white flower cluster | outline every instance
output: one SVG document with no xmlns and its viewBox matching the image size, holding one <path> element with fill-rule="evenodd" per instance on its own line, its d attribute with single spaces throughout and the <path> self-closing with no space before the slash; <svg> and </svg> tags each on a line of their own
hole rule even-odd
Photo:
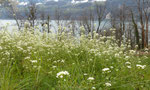
<svg viewBox="0 0 150 90">
<path fill-rule="evenodd" d="M 107 73 L 111 72 L 110 68 L 106 68 L 102 69 L 103 72 L 107 72 Z"/>
<path fill-rule="evenodd" d="M 62 71 L 58 73 L 57 73 L 56 77 L 59 78 L 63 78 L 65 76 L 70 76 L 70 75 L 68 71 Z"/>
<path fill-rule="evenodd" d="M 137 52 L 134 50 L 129 50 L 130 55 L 131 54 L 135 54 Z"/>
<path fill-rule="evenodd" d="M 94 79 L 94 77 L 90 77 L 86 80 L 93 81 Z"/>
<path fill-rule="evenodd" d="M 97 87 L 92 87 L 92 90 L 95 90 L 96 88 Z"/>
<path fill-rule="evenodd" d="M 111 83 L 107 83 L 109 82 L 105 83 L 105 86 L 110 87 L 111 85 Z"/>
<path fill-rule="evenodd" d="M 128 69 L 129 68 L 130 69 L 131 67 L 132 69 L 131 64 L 130 62 L 125 62 L 125 66 L 126 64 Z"/>
<path fill-rule="evenodd" d="M 33 63 L 37 63 L 39 61 L 35 60 L 30 60 L 32 64 Z"/>
<path fill-rule="evenodd" d="M 138 67 L 140 69 L 144 69 L 146 66 L 147 65 L 143 65 L 137 64 L 136 67 Z"/>
<path fill-rule="evenodd" d="M 116 52 L 115 57 L 119 57 L 120 56 L 118 52 L 117 54 Z"/>
</svg>

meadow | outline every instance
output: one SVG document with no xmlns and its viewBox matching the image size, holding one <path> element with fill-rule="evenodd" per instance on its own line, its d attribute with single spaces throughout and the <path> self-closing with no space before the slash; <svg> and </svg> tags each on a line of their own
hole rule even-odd
<svg viewBox="0 0 150 90">
<path fill-rule="evenodd" d="M 0 36 L 0 89 L 3 90 L 150 90 L 150 56 L 147 55 L 148 49 L 143 50 L 144 55 L 140 55 L 140 51 L 136 49 L 131 51 L 129 42 L 124 43 L 120 47 L 118 46 L 114 36 L 100 36 L 95 33 L 93 38 L 91 38 L 91 35 L 81 35 L 80 38 L 72 36 L 72 33 L 65 33 L 57 34 L 36 32 L 32 32 L 28 30 L 24 30 L 23 32 L 10 32 L 6 30 L 2 31 L 1 29 Z"/>
</svg>

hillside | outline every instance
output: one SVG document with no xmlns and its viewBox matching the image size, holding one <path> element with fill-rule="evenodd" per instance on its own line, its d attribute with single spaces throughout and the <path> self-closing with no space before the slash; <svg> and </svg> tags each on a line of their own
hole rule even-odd
<svg viewBox="0 0 150 90">
<path fill-rule="evenodd" d="M 106 0 L 108 1 L 100 0 L 32 0 L 36 5 L 38 12 L 39 15 L 42 11 L 42 13 L 44 12 L 46 14 L 50 14 L 53 18 L 55 13 L 56 8 L 59 8 L 59 11 L 63 12 L 61 13 L 66 13 L 66 12 L 74 16 L 77 16 L 83 13 L 83 11 L 87 10 L 90 7 L 94 7 L 95 5 L 95 3 L 106 3 L 107 11 L 109 13 L 111 8 L 119 8 L 120 5 L 124 3 L 129 4 L 127 5 L 133 4 L 131 0 Z M 25 9 L 24 8 L 29 6 L 29 1 L 27 0 L 19 0 L 18 6 L 19 8 L 19 12 L 25 13 Z M 8 16 L 8 13 L 6 9 L 1 9 L 0 13 L 3 13 L 1 14 L 0 14 L 0 18 L 10 18 L 12 17 Z"/>
</svg>

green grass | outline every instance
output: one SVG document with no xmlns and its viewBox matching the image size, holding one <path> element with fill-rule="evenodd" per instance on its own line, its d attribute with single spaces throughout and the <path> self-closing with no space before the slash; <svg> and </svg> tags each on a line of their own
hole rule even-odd
<svg viewBox="0 0 150 90">
<path fill-rule="evenodd" d="M 140 56 L 136 54 L 137 52 L 133 50 L 129 50 L 126 45 L 120 47 L 119 48 L 115 42 L 114 37 L 102 37 L 99 39 L 93 38 L 95 39 L 86 38 L 85 36 L 81 36 L 80 41 L 76 38 L 64 33 L 64 34 L 60 36 L 49 34 L 44 33 L 44 34 L 37 32 L 33 34 L 29 32 L 15 32 L 11 34 L 6 31 L 1 31 L 0 34 L 0 89 L 3 90 L 91 90 L 93 89 L 100 90 L 150 90 L 150 57 L 146 56 Z M 65 71 L 69 73 L 69 75 L 60 74 L 59 77 L 56 77 L 58 73 Z M 93 80 L 89 80 L 89 76 L 95 79 Z M 104 40 L 107 39 L 107 41 Z"/>
</svg>

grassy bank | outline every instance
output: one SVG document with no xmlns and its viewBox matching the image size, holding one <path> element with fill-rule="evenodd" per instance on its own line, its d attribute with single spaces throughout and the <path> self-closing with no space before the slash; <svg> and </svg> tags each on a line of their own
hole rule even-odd
<svg viewBox="0 0 150 90">
<path fill-rule="evenodd" d="M 6 31 L 5 32 L 1 31 L 0 34 L 0 89 L 3 90 L 63 90 L 107 90 L 111 89 L 116 90 L 135 90 L 133 89 L 142 90 L 146 90 L 150 89 L 150 57 L 146 56 L 139 56 L 138 51 L 134 50 L 129 50 L 130 46 L 124 45 L 120 47 L 114 42 L 116 42 L 113 36 L 111 37 L 100 37 L 99 40 L 97 35 L 94 36 L 94 39 L 91 39 L 91 36 L 87 37 L 83 35 L 78 39 L 68 34 L 63 33 L 63 34 L 58 36 L 56 35 L 37 32 L 33 34 L 34 33 L 28 32 L 18 32 L 10 33 Z M 147 53 L 147 51 L 144 52 Z"/>
</svg>

